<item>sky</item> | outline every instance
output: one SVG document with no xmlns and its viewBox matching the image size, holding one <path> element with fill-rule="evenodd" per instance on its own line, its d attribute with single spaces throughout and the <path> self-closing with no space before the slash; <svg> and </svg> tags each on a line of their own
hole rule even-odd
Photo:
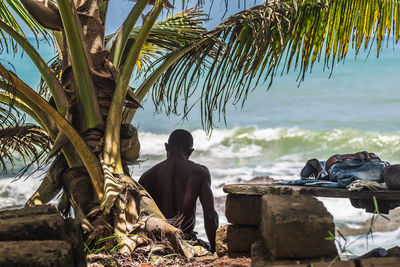
<svg viewBox="0 0 400 267">
<path fill-rule="evenodd" d="M 204 11 L 210 16 L 210 21 L 205 24 L 206 28 L 210 29 L 216 26 L 220 21 L 228 16 L 236 13 L 245 8 L 248 8 L 257 4 L 260 4 L 265 1 L 255 0 L 213 0 L 205 0 Z M 109 7 L 109 15 L 106 22 L 107 29 L 107 33 L 111 33 L 117 30 L 134 5 L 134 2 L 127 0 L 111 0 Z M 168 13 L 167 11 L 163 13 L 164 16 L 172 13 L 170 12 L 178 13 L 182 11 L 182 5 L 181 1 L 175 0 L 169 0 L 171 4 L 174 2 L 175 9 L 174 9 Z M 195 0 L 188 0 L 185 9 L 194 7 L 198 1 Z M 146 9 L 150 11 L 150 8 Z"/>
<path fill-rule="evenodd" d="M 264 1 L 256 0 L 213 0 L 204 0 L 205 4 L 204 9 L 205 13 L 209 14 L 210 21 L 206 22 L 204 26 L 208 29 L 212 29 L 214 27 L 222 20 L 228 16 L 236 13 L 245 8 L 248 8 L 257 4 L 260 4 Z M 106 34 L 110 34 L 116 32 L 123 22 L 136 2 L 129 0 L 110 0 L 108 13 L 106 21 Z M 176 2 L 174 10 L 165 10 L 162 14 L 164 17 L 181 12 L 183 10 L 181 1 L 170 0 L 171 3 Z M 186 4 L 187 9 L 195 6 L 197 2 L 196 0 L 189 0 Z M 28 37 L 33 37 L 33 34 L 21 23 L 23 29 Z M 148 6 L 144 11 L 151 11 L 151 6 Z"/>
</svg>

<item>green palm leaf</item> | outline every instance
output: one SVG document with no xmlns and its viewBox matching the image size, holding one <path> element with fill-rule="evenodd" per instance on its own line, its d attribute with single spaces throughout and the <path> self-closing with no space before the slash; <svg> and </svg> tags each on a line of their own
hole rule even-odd
<svg viewBox="0 0 400 267">
<path fill-rule="evenodd" d="M 149 66 L 152 61 L 160 56 L 165 54 L 168 51 L 173 51 L 181 48 L 193 41 L 206 32 L 206 29 L 202 27 L 202 23 L 206 20 L 206 15 L 196 8 L 192 8 L 163 20 L 155 23 L 146 41 L 146 45 L 142 50 L 138 64 L 138 66 Z M 134 43 L 141 28 L 139 25 L 133 29 L 129 36 L 129 38 L 122 57 L 122 65 L 124 62 L 128 52 Z M 107 47 L 111 41 L 112 41 L 116 34 L 116 33 L 106 37 Z"/>
<path fill-rule="evenodd" d="M 188 96 L 192 96 L 200 82 L 196 96 L 201 106 L 203 125 L 207 131 L 213 128 L 213 112 L 218 111 L 224 118 L 228 103 L 243 105 L 248 94 L 261 82 L 271 85 L 274 77 L 284 71 L 294 70 L 298 72 L 300 83 L 304 78 L 306 73 L 311 70 L 314 63 L 322 57 L 325 67 L 333 70 L 334 65 L 345 57 L 350 45 L 358 52 L 362 47 L 367 48 L 376 40 L 378 56 L 383 41 L 393 34 L 397 41 L 400 36 L 400 5 L 398 0 L 380 0 L 372 1 L 366 0 L 328 1 L 306 0 L 283 0 L 267 2 L 231 16 L 207 34 L 200 38 L 205 39 L 195 50 L 187 53 L 173 64 L 157 82 L 153 89 L 153 100 L 158 108 L 163 107 L 167 113 L 178 113 L 178 104 L 182 102 L 185 117 L 196 100 L 188 101 Z"/>
</svg>

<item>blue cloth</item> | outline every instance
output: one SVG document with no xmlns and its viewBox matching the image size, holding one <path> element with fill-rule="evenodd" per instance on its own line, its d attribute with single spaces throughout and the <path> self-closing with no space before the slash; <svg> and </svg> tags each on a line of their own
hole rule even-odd
<svg viewBox="0 0 400 267">
<path fill-rule="evenodd" d="M 377 182 L 383 182 L 383 171 L 386 166 L 391 165 L 387 162 L 381 161 L 379 157 L 371 155 L 365 151 L 359 152 L 353 155 L 339 155 L 339 154 L 332 156 L 326 161 L 320 161 L 314 158 L 307 161 L 305 167 L 301 170 L 300 175 L 302 179 L 293 181 L 283 182 L 276 183 L 276 184 L 287 185 L 294 185 L 317 186 L 336 188 L 345 188 L 356 180 L 365 180 Z M 331 162 L 328 170 L 325 169 L 328 162 Z"/>
<path fill-rule="evenodd" d="M 339 188 L 344 187 L 335 182 L 328 181 L 324 180 L 308 179 L 301 179 L 299 180 L 288 181 L 282 182 L 275 182 L 272 184 L 285 185 L 296 185 L 313 186 L 318 187 L 318 186 L 334 188 Z"/>
</svg>

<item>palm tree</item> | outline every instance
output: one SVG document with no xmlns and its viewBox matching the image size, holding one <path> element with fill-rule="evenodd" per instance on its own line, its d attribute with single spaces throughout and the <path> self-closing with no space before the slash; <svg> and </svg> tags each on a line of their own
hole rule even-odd
<svg viewBox="0 0 400 267">
<path fill-rule="evenodd" d="M 138 0 L 117 33 L 105 37 L 105 22 L 109 0 L 60 0 L 56 2 L 39 0 L 0 0 L 0 42 L 7 50 L 17 44 L 30 57 L 43 78 L 41 95 L 24 83 L 17 75 L 0 64 L 0 102 L 30 115 L 39 125 L 25 125 L 10 115 L 9 110 L 0 110 L 4 121 L 0 159 L 13 158 L 12 151 L 39 161 L 45 152 L 52 161 L 40 187 L 27 202 L 28 206 L 45 204 L 63 190 L 61 210 L 66 212 L 71 204 L 81 225 L 88 245 L 98 237 L 117 234 L 123 252 L 131 253 L 135 248 L 151 239 L 149 234 L 162 230 L 176 249 L 188 257 L 193 254 L 179 236 L 179 230 L 168 224 L 147 192 L 127 174 L 126 165 L 138 158 L 140 147 L 136 129 L 131 125 L 136 110 L 151 90 L 156 107 L 165 107 L 166 112 L 188 114 L 192 106 L 189 98 L 200 104 L 203 126 L 208 132 L 212 129 L 214 112 L 224 115 L 227 102 L 242 103 L 259 82 L 271 84 L 276 75 L 293 69 L 299 72 L 299 81 L 303 80 L 307 72 L 311 70 L 314 62 L 322 57 L 326 67 L 332 70 L 336 63 L 345 58 L 350 42 L 357 52 L 363 47 L 367 48 L 376 39 L 379 54 L 383 40 L 393 34 L 397 42 L 400 35 L 400 1 L 391 0 L 351 0 L 345 1 L 291 0 L 269 1 L 231 16 L 209 32 L 200 26 L 204 18 L 196 8 L 156 22 L 164 7 L 171 8 L 167 0 Z M 34 32 L 54 41 L 59 51 L 55 61 L 49 66 L 28 41 L 8 7 Z M 153 4 L 152 10 L 144 17 L 142 26 L 135 26 L 147 4 Z M 133 74 L 140 86 L 136 89 L 128 86 Z M 136 74 L 138 70 L 146 76 L 142 82 Z M 15 133 L 11 139 L 6 131 Z M 8 42 L 5 34 L 13 39 Z"/>
</svg>

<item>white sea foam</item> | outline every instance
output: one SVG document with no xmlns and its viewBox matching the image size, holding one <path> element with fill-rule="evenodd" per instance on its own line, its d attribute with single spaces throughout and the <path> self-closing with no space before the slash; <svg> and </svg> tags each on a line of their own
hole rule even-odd
<svg viewBox="0 0 400 267">
<path fill-rule="evenodd" d="M 265 172 L 267 176 L 271 176 L 273 178 L 281 180 L 291 180 L 300 179 L 300 171 L 303 166 L 304 168 L 304 163 L 302 162 L 277 162 L 269 165 L 267 170 L 265 168 Z"/>
<path fill-rule="evenodd" d="M 227 137 L 231 137 L 234 134 L 235 130 L 233 129 L 224 129 L 220 130 L 217 130 L 213 131 L 211 136 L 210 137 L 206 135 L 206 133 L 202 130 L 196 130 L 192 132 L 193 137 L 194 141 L 194 148 L 199 151 L 203 152 L 207 152 L 214 148 L 216 146 L 221 144 Z"/>
<path fill-rule="evenodd" d="M 352 206 L 349 199 L 337 198 L 317 198 L 322 201 L 327 210 L 334 216 L 334 220 L 338 221 L 349 222 L 354 222 L 352 223 L 365 221 L 373 216 L 371 214 L 366 212 L 362 209 L 357 209 Z"/>
<path fill-rule="evenodd" d="M 301 164 L 303 164 L 301 155 L 295 154 L 287 154 L 289 155 L 285 155 L 278 158 L 277 161 L 291 162 L 296 163 L 301 161 Z"/>
<path fill-rule="evenodd" d="M 359 229 L 363 228 L 363 225 L 359 223 L 347 223 L 346 226 L 353 229 Z"/>
<path fill-rule="evenodd" d="M 250 172 L 250 177 L 254 169 L 249 167 L 243 167 L 235 168 L 229 167 L 231 168 L 216 168 L 212 169 L 211 173 L 216 176 L 221 177 L 227 176 L 231 177 L 234 176 L 239 177 L 245 174 L 249 174 Z"/>
<path fill-rule="evenodd" d="M 283 129 L 284 128 L 275 128 L 271 129 L 258 129 L 253 132 L 248 134 L 247 137 L 252 138 L 258 140 L 263 140 L 267 141 L 278 140 L 281 138 L 281 133 Z"/>
<path fill-rule="evenodd" d="M 399 148 L 400 140 L 400 136 L 396 135 L 379 135 L 372 138 L 372 142 L 381 147 L 388 146 L 395 147 Z"/>
<path fill-rule="evenodd" d="M 0 179 L 0 208 L 20 206 L 24 205 L 28 199 L 33 193 L 40 184 L 40 180 L 31 178 L 26 180 L 22 177 L 21 179 L 17 180 L 10 178 Z"/>
<path fill-rule="evenodd" d="M 400 133 L 363 132 L 352 129 L 335 129 L 331 131 L 321 131 L 301 129 L 297 127 L 287 128 L 274 128 L 260 129 L 256 127 L 246 127 L 248 128 L 216 129 L 213 131 L 211 136 L 207 136 L 202 130 L 196 130 L 192 131 L 194 138 L 194 146 L 195 150 L 194 157 L 199 157 L 217 159 L 235 159 L 254 158 L 256 162 L 260 157 L 268 161 L 301 161 L 305 162 L 310 157 L 327 157 L 332 154 L 354 152 L 361 150 L 365 150 L 377 152 L 382 158 L 386 157 L 400 161 L 400 158 L 396 152 L 400 151 Z M 140 155 L 148 157 L 165 155 L 164 144 L 168 140 L 168 135 L 144 132 L 140 132 L 139 135 L 142 149 Z"/>
<path fill-rule="evenodd" d="M 141 145 L 141 152 L 140 150 L 141 155 L 154 155 L 152 156 L 158 155 L 156 156 L 164 155 L 165 153 L 164 142 L 165 144 L 168 140 L 168 135 L 156 134 L 145 132 L 139 132 L 139 138 Z"/>
<path fill-rule="evenodd" d="M 226 146 L 222 145 L 218 145 L 214 147 L 209 150 L 209 154 L 211 154 L 216 158 L 221 158 L 225 159 L 234 158 L 247 158 L 256 157 L 261 155 L 262 148 L 259 146 L 252 144 L 245 146 L 245 147 L 240 145 L 232 144 L 233 145 Z"/>
</svg>

